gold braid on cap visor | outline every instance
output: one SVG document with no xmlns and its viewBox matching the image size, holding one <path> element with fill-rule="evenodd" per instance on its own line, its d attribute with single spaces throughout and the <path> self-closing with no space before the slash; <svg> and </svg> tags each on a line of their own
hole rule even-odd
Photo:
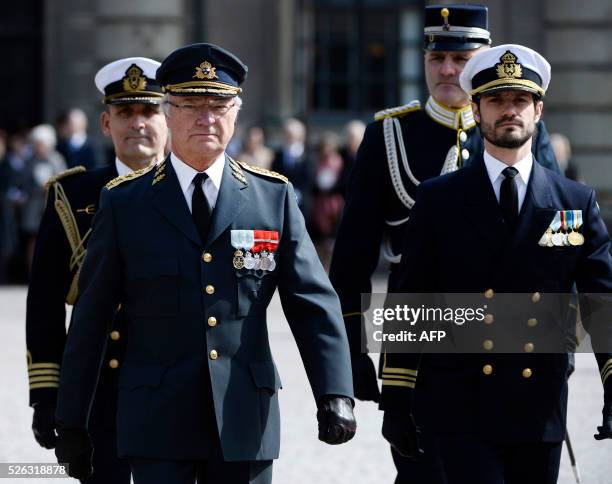
<svg viewBox="0 0 612 484">
<path fill-rule="evenodd" d="M 515 86 L 522 86 L 531 90 L 543 96 L 545 95 L 545 90 L 537 84 L 531 80 L 519 79 L 512 79 L 505 78 L 501 79 L 497 79 L 489 82 L 482 85 L 477 88 L 470 91 L 470 95 L 473 96 L 491 88 L 499 86 L 506 86 L 510 87 Z"/>
<path fill-rule="evenodd" d="M 185 92 L 204 93 L 227 94 L 236 95 L 243 91 L 241 88 L 222 83 L 210 81 L 191 81 L 177 84 L 170 84 L 163 86 L 162 90 L 169 93 L 178 92 L 176 93 Z"/>
<path fill-rule="evenodd" d="M 163 97 L 163 93 L 160 93 L 152 91 L 127 91 L 119 93 L 103 97 L 102 103 L 106 103 L 109 101 L 122 98 L 138 100 L 149 100 L 152 98 L 159 98 Z M 140 94 L 143 96 L 138 96 Z"/>
</svg>

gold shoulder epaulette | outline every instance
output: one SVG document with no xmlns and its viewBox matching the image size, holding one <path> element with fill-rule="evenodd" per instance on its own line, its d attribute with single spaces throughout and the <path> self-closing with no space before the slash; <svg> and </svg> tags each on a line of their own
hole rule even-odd
<svg viewBox="0 0 612 484">
<path fill-rule="evenodd" d="M 258 174 L 274 178 L 281 180 L 286 183 L 289 182 L 286 176 L 279 173 L 262 168 L 261 167 L 253 166 L 241 161 L 236 162 L 243 168 L 248 171 Z"/>
<path fill-rule="evenodd" d="M 48 188 L 58 181 L 69 176 L 79 173 L 85 172 L 86 168 L 80 165 L 75 167 L 74 167 L 61 172 L 58 174 L 49 178 L 45 185 L 46 188 Z"/>
<path fill-rule="evenodd" d="M 390 108 L 379 111 L 374 115 L 374 120 L 379 121 L 388 118 L 400 116 L 404 115 L 411 112 L 420 110 L 421 108 L 420 102 L 418 100 L 414 100 L 409 103 L 404 105 Z"/>
<path fill-rule="evenodd" d="M 137 178 L 147 173 L 158 166 L 156 164 L 152 164 L 147 167 L 119 176 L 108 182 L 105 186 L 109 190 L 123 183 L 123 182 Z"/>
</svg>

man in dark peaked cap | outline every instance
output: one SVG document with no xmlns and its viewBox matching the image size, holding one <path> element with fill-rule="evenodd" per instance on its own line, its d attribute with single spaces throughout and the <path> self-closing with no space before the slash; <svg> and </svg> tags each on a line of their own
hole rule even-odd
<svg viewBox="0 0 612 484">
<path fill-rule="evenodd" d="M 46 448 L 54 448 L 56 441 L 54 418 L 62 359 L 66 337 L 66 315 L 65 304 L 74 305 L 78 298 L 78 278 L 88 246 L 93 218 L 99 207 L 98 202 L 101 190 L 112 179 L 163 160 L 168 129 L 161 108 L 162 90 L 155 80 L 155 73 L 160 63 L 144 57 L 131 57 L 117 60 L 102 67 L 95 76 L 95 83 L 103 98 L 104 109 L 100 117 L 101 129 L 113 142 L 116 158 L 112 165 L 93 169 L 77 166 L 58 175 L 48 182 L 48 200 L 38 233 L 27 298 L 26 315 L 26 333 L 30 404 L 34 410 L 32 427 L 37 443 Z M 96 451 L 94 458 L 95 473 L 83 481 L 89 484 L 103 483 L 130 484 L 130 471 L 128 462 L 117 457 L 115 412 L 117 399 L 118 370 L 126 344 L 125 315 L 118 305 L 115 312 L 108 315 L 106 337 L 107 342 L 96 394 L 89 417 L 89 433 Z"/>
<path fill-rule="evenodd" d="M 129 345 L 119 372 L 118 455 L 129 459 L 135 483 L 195 483 L 264 484 L 272 482 L 272 460 L 279 456 L 280 424 L 278 397 L 281 381 L 270 351 L 265 312 L 274 292 L 278 288 L 284 311 L 299 348 L 318 407 L 319 439 L 332 445 L 349 441 L 355 432 L 349 352 L 338 298 L 327 278 L 308 235 L 292 187 L 282 175 L 234 161 L 225 153 L 241 103 L 239 94 L 248 69 L 234 54 L 211 44 L 196 44 L 178 49 L 166 58 L 156 73 L 165 94 L 164 108 L 172 139 L 172 152 L 161 165 L 111 181 L 102 193 L 101 204 L 80 279 L 80 297 L 64 354 L 57 413 L 59 431 L 58 461 L 70 463 L 74 474 L 90 472 L 91 447 L 85 430 L 87 411 L 94 391 L 105 337 L 105 320 L 121 300 L 126 314 Z"/>
<path fill-rule="evenodd" d="M 382 255 L 389 267 L 388 292 L 394 292 L 402 250 L 403 234 L 415 201 L 417 187 L 423 181 L 470 165 L 483 151 L 483 143 L 472 110 L 468 96 L 459 86 L 459 77 L 466 62 L 478 52 L 488 49 L 491 43 L 491 34 L 488 29 L 488 8 L 481 5 L 449 4 L 426 6 L 424 13 L 424 69 L 429 95 L 424 107 L 416 100 L 404 105 L 379 111 L 367 128 L 347 186 L 346 201 L 330 267 L 330 278 L 340 298 L 350 345 L 355 396 L 359 400 L 379 402 L 380 409 L 386 411 L 382 434 L 393 439 L 393 435 L 410 425 L 410 410 L 413 401 L 418 368 L 404 360 L 397 362 L 394 354 L 382 354 L 379 368 L 384 391 L 381 399 L 375 369 L 366 348 L 362 348 L 363 314 L 361 295 L 372 293 L 371 278 Z M 443 473 L 433 445 L 425 434 L 422 444 L 429 447 L 424 458 L 416 463 L 403 458 L 396 448 L 391 449 L 398 472 L 396 484 L 444 483 Z M 536 158 L 542 165 L 558 171 L 544 124 L 540 122 L 534 138 L 533 148 Z"/>
</svg>

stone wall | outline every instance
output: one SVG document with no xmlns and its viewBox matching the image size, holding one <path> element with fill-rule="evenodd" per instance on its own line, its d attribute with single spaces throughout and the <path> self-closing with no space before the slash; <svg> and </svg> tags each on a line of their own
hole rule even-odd
<svg viewBox="0 0 612 484">
<path fill-rule="evenodd" d="M 95 138 L 102 137 L 96 123 L 101 109 L 101 96 L 93 84 L 96 71 L 105 64 L 122 57 L 141 56 L 161 60 L 172 50 L 184 44 L 188 33 L 192 27 L 188 15 L 190 3 L 186 0 L 174 2 L 155 0 L 59 0 L 46 3 L 44 38 L 45 75 L 44 112 L 46 120 L 53 121 L 59 112 L 70 107 L 79 107 L 85 110 L 90 121 L 90 133 Z"/>
</svg>

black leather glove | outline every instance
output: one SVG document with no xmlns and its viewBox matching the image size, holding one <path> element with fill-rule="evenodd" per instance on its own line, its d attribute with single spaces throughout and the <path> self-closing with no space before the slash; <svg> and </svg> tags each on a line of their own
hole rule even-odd
<svg viewBox="0 0 612 484">
<path fill-rule="evenodd" d="M 423 451 L 420 447 L 419 437 L 420 433 L 416 425 L 413 417 L 409 412 L 391 411 L 384 411 L 382 430 L 383 436 L 399 454 L 407 458 L 418 459 L 423 455 Z"/>
<path fill-rule="evenodd" d="M 32 428 L 35 438 L 39 445 L 47 449 L 51 449 L 55 447 L 57 438 L 55 431 L 55 403 L 43 402 L 34 403 L 34 411 L 32 423 Z"/>
<path fill-rule="evenodd" d="M 319 399 L 317 415 L 318 425 L 318 439 L 332 445 L 344 443 L 352 439 L 356 431 L 356 423 L 353 411 L 353 403 L 349 398 L 340 396 L 330 395 L 325 395 Z"/>
<path fill-rule="evenodd" d="M 378 403 L 380 400 L 380 392 L 378 386 L 376 370 L 374 364 L 368 355 L 364 353 L 361 353 L 356 356 L 351 358 L 352 373 L 355 398 L 364 401 L 372 401 Z"/>
<path fill-rule="evenodd" d="M 606 384 L 604 390 L 604 404 L 602 412 L 603 416 L 603 421 L 602 426 L 597 426 L 598 434 L 593 435 L 596 440 L 612 439 L 612 380 Z M 612 379 L 612 376 L 607 379 Z"/>
<path fill-rule="evenodd" d="M 87 431 L 82 429 L 59 429 L 57 443 L 55 453 L 59 464 L 68 464 L 67 472 L 70 477 L 81 480 L 87 479 L 93 472 L 92 462 L 93 452 L 93 448 Z"/>
</svg>

